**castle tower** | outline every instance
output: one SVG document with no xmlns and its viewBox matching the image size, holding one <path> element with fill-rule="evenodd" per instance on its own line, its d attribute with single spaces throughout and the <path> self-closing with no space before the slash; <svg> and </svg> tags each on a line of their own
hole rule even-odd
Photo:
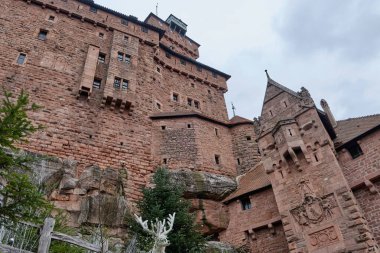
<svg viewBox="0 0 380 253">
<path fill-rule="evenodd" d="M 268 82 L 260 120 L 260 134 L 258 138 L 258 143 L 263 159 L 264 166 L 272 185 L 284 229 L 290 252 L 378 252 L 378 247 L 375 242 L 356 200 L 349 187 L 336 157 L 332 140 L 334 134 L 324 112 L 317 109 L 308 91 L 302 87 L 300 92 L 294 92 L 271 79 L 268 74 Z"/>
</svg>

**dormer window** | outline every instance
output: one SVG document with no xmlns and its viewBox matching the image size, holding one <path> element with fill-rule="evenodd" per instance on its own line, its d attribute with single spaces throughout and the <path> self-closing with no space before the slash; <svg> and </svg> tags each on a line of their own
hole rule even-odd
<svg viewBox="0 0 380 253">
<path fill-rule="evenodd" d="M 252 208 L 252 205 L 249 197 L 244 197 L 246 198 L 241 198 L 240 200 L 242 208 L 242 210 L 248 210 Z"/>
<path fill-rule="evenodd" d="M 357 142 L 352 142 L 354 143 L 350 143 L 346 148 L 350 154 L 353 160 L 354 159 L 355 159 L 360 156 L 363 155 L 363 152 L 360 146 Z"/>
</svg>

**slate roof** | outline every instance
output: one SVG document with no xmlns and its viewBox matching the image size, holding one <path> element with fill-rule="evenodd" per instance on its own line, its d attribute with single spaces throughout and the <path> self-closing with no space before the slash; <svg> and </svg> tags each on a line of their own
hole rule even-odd
<svg viewBox="0 0 380 253">
<path fill-rule="evenodd" d="M 286 87 L 275 81 L 269 77 L 268 78 L 267 88 L 270 85 L 272 85 L 296 97 L 300 98 L 299 94 L 296 92 Z M 264 103 L 273 98 L 274 97 L 266 97 Z"/>
<path fill-rule="evenodd" d="M 249 193 L 263 188 L 271 185 L 270 181 L 262 163 L 259 163 L 251 170 L 241 177 L 239 181 L 237 190 L 231 194 L 225 199 L 223 201 L 224 203 L 229 202 L 241 196 Z"/>
<path fill-rule="evenodd" d="M 348 142 L 368 132 L 376 127 L 380 126 L 380 113 L 375 115 L 371 115 L 362 117 L 355 118 L 351 118 L 344 120 L 337 121 L 337 126 L 335 129 L 337 137 L 334 141 L 336 148 L 338 148 L 342 146 Z"/>
</svg>

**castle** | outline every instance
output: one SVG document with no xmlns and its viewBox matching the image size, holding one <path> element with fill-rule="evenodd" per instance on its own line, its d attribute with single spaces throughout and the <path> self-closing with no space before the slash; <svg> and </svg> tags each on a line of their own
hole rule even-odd
<svg viewBox="0 0 380 253">
<path fill-rule="evenodd" d="M 49 196 L 52 203 L 70 213 L 73 226 L 85 222 L 96 223 L 96 214 L 92 207 L 98 204 L 97 195 L 106 195 L 112 203 L 117 200 L 115 217 L 127 207 L 126 202 L 132 203 L 141 197 L 141 188 L 146 186 L 152 173 L 159 166 L 169 167 L 174 179 L 186 183 L 186 197 L 192 200 L 194 211 L 203 227 L 202 232 L 218 240 L 239 247 L 245 245 L 252 252 L 379 252 L 380 234 L 380 115 L 336 121 L 326 101 L 321 101 L 322 110 L 318 109 L 307 89 L 303 88 L 297 93 L 276 82 L 267 74 L 268 81 L 261 116 L 253 121 L 236 116 L 229 120 L 224 97 L 229 75 L 197 61 L 200 45 L 186 35 L 187 24 L 172 15 L 165 21 L 151 13 L 143 22 L 132 16 L 128 16 L 96 4 L 91 0 L 2 0 L 0 18 L 0 79 L 3 86 L 16 94 L 23 89 L 29 93 L 32 101 L 42 106 L 41 110 L 29 114 L 32 120 L 45 126 L 44 130 L 33 135 L 23 149 L 56 158 L 43 162 L 44 180 L 56 180 L 59 173 L 58 185 Z M 114 233 L 123 233 L 121 220 L 112 220 L 110 225 L 121 228 Z"/>
</svg>

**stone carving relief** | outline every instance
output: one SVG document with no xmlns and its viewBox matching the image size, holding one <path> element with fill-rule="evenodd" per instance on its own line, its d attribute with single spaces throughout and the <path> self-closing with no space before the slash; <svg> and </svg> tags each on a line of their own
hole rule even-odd
<svg viewBox="0 0 380 253">
<path fill-rule="evenodd" d="M 321 230 L 308 235 L 309 237 L 309 241 L 311 246 L 315 248 L 320 248 L 328 246 L 332 244 L 334 244 L 339 241 L 339 237 L 335 227 L 333 225 L 329 227 Z"/>
<path fill-rule="evenodd" d="M 312 99 L 310 94 L 308 90 L 306 88 L 302 87 L 301 88 L 300 92 L 297 92 L 297 94 L 301 97 L 304 104 L 305 105 L 313 105 L 314 103 L 313 99 Z"/>
<path fill-rule="evenodd" d="M 330 194 L 322 197 L 317 197 L 315 193 L 309 180 L 302 178 L 298 184 L 302 197 L 302 202 L 299 206 L 295 208 L 290 211 L 292 215 L 298 224 L 303 227 L 307 227 L 313 224 L 318 224 L 325 220 L 331 218 L 334 214 L 333 210 L 337 205 L 334 195 Z"/>
</svg>

